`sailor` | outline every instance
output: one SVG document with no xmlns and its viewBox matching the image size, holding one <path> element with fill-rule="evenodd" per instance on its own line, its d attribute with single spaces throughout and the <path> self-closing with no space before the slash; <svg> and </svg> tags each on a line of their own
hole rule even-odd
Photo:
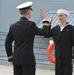
<svg viewBox="0 0 74 75">
<path fill-rule="evenodd" d="M 60 9 L 57 11 L 58 19 L 60 24 L 57 25 L 51 29 L 49 31 L 49 37 L 53 37 L 55 44 L 55 55 L 56 59 L 55 68 L 55 75 L 72 75 L 72 48 L 74 45 L 74 26 L 73 26 L 67 22 L 67 20 L 69 16 L 69 11 L 68 11 L 64 9 Z M 51 24 L 50 27 L 51 28 Z"/>
<path fill-rule="evenodd" d="M 31 2 L 26 2 L 18 6 L 17 7 L 17 8 L 20 12 L 21 16 L 20 20 L 15 23 L 11 24 L 10 28 L 5 41 L 5 47 L 8 58 L 8 61 L 12 63 L 14 67 L 14 75 L 35 75 L 36 66 L 34 65 L 36 65 L 35 58 L 33 51 L 34 37 L 36 36 L 34 35 L 47 36 L 47 32 L 46 34 L 47 31 L 48 33 L 49 21 L 43 21 L 43 29 L 39 29 L 36 25 L 35 22 L 28 20 L 31 18 L 32 10 L 33 12 L 32 6 L 33 2 L 29 1 Z M 40 9 L 40 13 L 42 20 L 45 16 L 45 15 L 42 9 Z M 12 44 L 14 40 L 14 54 L 12 51 Z"/>
<path fill-rule="evenodd" d="M 56 60 L 55 67 L 55 75 L 72 75 L 72 48 L 74 45 L 74 26 L 73 26 L 67 22 L 67 20 L 69 16 L 69 11 L 68 11 L 64 9 L 59 9 L 58 11 L 57 9 L 58 21 L 59 19 L 59 24 L 55 26 L 51 29 L 51 25 L 49 25 L 49 29 L 50 27 L 49 32 L 49 37 L 53 37 L 55 45 L 55 56 Z M 52 15 L 52 19 L 51 17 L 50 21 L 52 24 L 53 17 Z"/>
</svg>

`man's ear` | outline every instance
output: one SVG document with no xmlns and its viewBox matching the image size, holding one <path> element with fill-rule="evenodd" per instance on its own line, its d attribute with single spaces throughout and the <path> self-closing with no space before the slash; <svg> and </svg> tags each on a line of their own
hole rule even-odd
<svg viewBox="0 0 74 75">
<path fill-rule="evenodd" d="M 27 15 L 30 15 L 30 11 L 28 9 Z"/>
</svg>

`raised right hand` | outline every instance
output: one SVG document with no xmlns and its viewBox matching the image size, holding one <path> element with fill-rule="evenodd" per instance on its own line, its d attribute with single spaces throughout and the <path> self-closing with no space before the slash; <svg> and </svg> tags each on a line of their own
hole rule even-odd
<svg viewBox="0 0 74 75">
<path fill-rule="evenodd" d="M 51 15 L 49 21 L 51 24 L 54 18 L 53 15 Z"/>
</svg>

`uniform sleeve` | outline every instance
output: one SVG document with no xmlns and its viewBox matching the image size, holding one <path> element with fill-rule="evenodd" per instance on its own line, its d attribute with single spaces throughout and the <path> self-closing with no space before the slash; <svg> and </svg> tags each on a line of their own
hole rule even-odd
<svg viewBox="0 0 74 75">
<path fill-rule="evenodd" d="M 72 49 L 72 59 L 74 59 L 74 46 Z"/>
<path fill-rule="evenodd" d="M 5 43 L 5 47 L 8 58 L 8 60 L 9 62 L 13 60 L 13 56 L 12 49 L 12 45 L 13 39 L 11 31 L 11 26 L 9 30 L 9 31 L 6 37 Z"/>
<path fill-rule="evenodd" d="M 43 29 L 46 34 L 45 38 L 46 36 L 46 38 L 49 37 L 49 32 L 51 28 L 51 23 L 48 22 L 50 21 L 43 21 Z"/>
<path fill-rule="evenodd" d="M 72 28 L 71 39 L 73 48 L 72 55 L 72 59 L 74 59 L 74 25 Z"/>
<path fill-rule="evenodd" d="M 74 27 L 73 25 L 72 29 L 71 38 L 73 47 L 74 45 Z"/>
<path fill-rule="evenodd" d="M 49 30 L 49 21 L 43 21 L 43 25 L 42 23 L 43 28 L 42 29 L 37 27 L 35 23 L 32 24 L 32 26 L 31 31 L 33 35 L 39 35 L 44 36 L 48 36 L 49 32 L 48 34 Z"/>
</svg>

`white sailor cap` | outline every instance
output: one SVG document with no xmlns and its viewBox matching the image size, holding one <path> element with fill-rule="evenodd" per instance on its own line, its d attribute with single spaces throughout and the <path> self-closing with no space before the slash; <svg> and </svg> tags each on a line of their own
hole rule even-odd
<svg viewBox="0 0 74 75">
<path fill-rule="evenodd" d="M 24 3 L 23 3 L 16 7 L 16 8 L 20 10 L 25 9 L 31 9 L 32 11 L 32 6 L 33 2 L 29 1 Z"/>
<path fill-rule="evenodd" d="M 63 9 L 59 9 L 57 12 L 57 14 L 62 13 L 68 16 L 69 16 L 69 11 Z"/>
</svg>

